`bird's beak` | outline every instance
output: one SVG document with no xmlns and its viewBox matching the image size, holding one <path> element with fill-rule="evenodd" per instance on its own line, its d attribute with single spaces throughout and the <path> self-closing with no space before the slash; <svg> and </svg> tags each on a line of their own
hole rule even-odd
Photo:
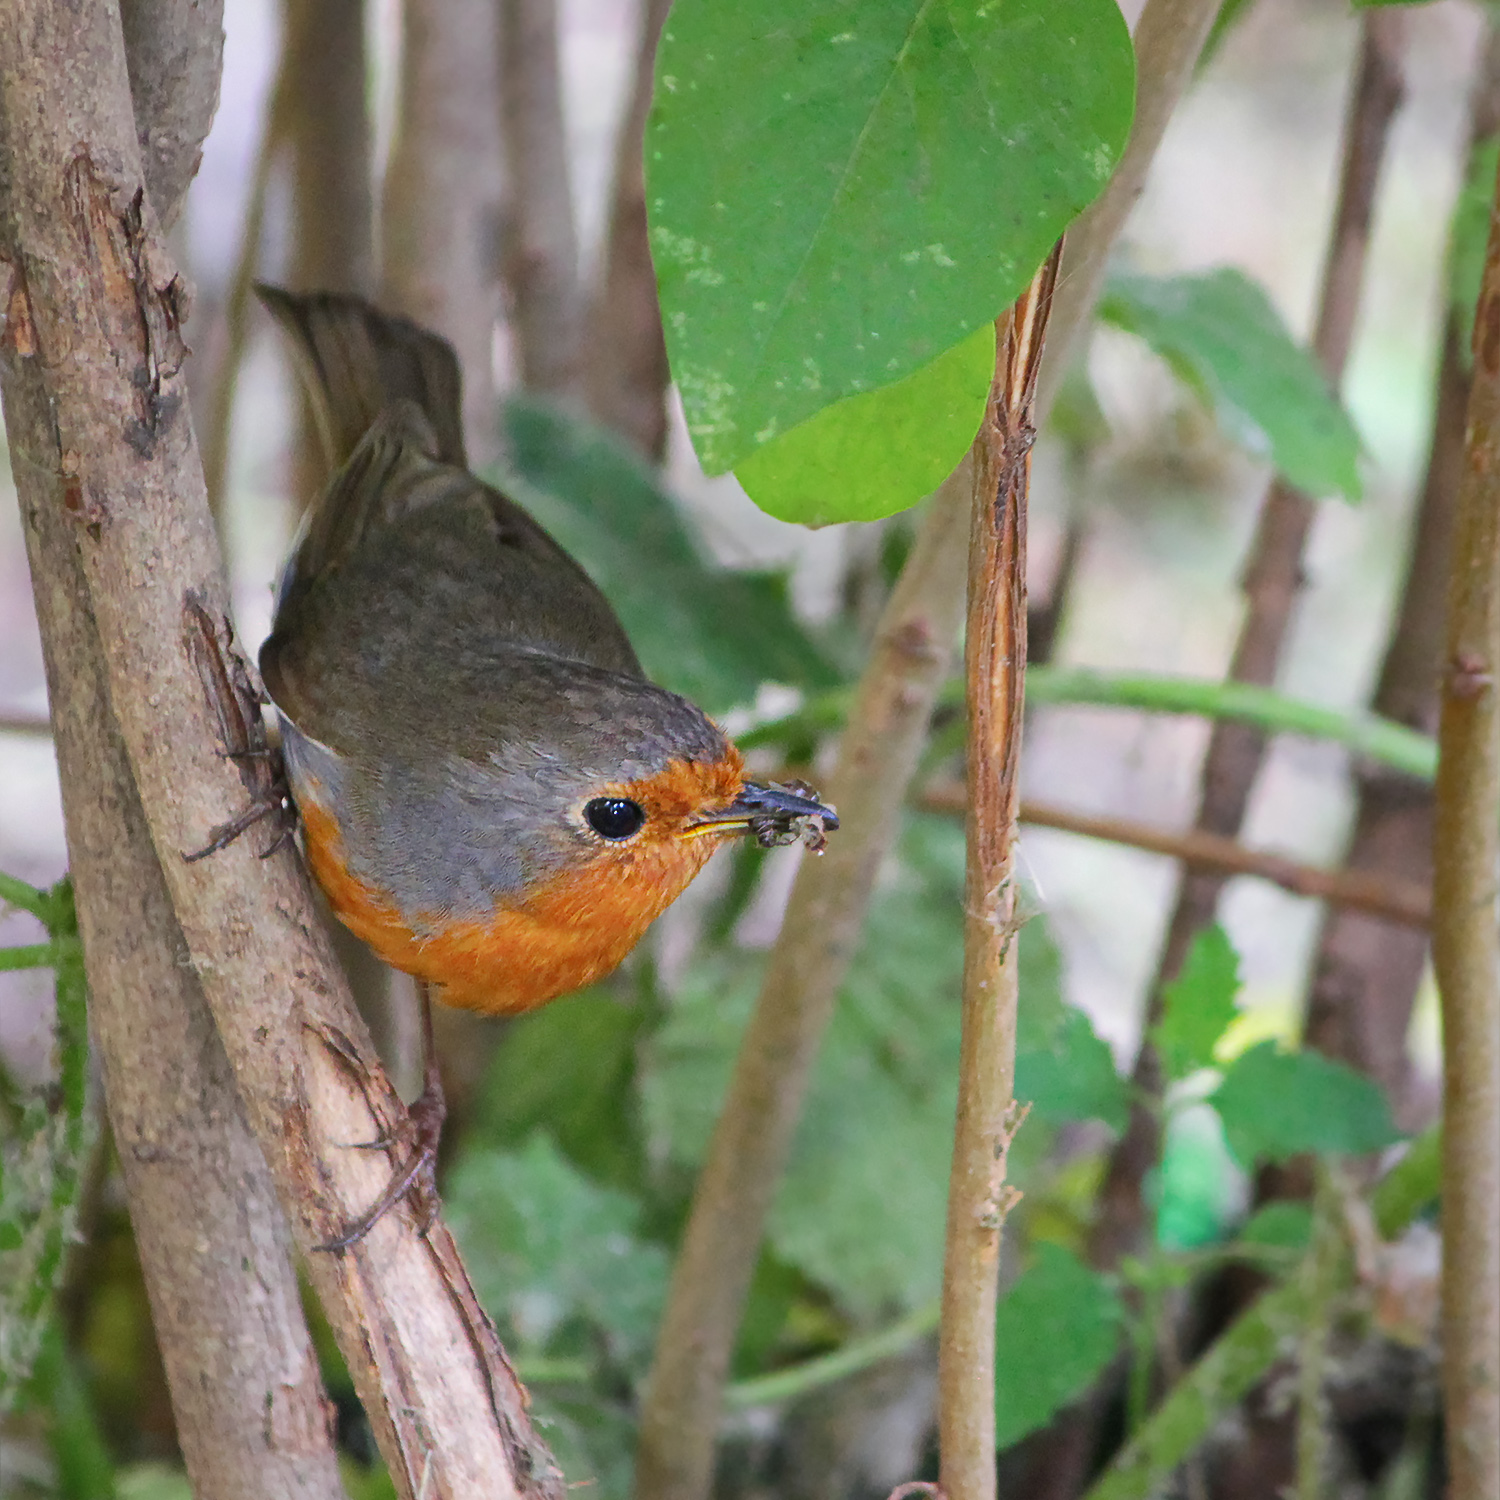
<svg viewBox="0 0 1500 1500">
<path fill-rule="evenodd" d="M 814 832 L 819 844 L 823 832 L 839 828 L 836 809 L 821 802 L 812 788 L 798 782 L 781 784 L 746 782 L 737 798 L 724 809 L 706 814 L 684 831 L 684 836 L 691 837 L 712 834 L 752 833 L 763 846 L 794 841 Z"/>
</svg>

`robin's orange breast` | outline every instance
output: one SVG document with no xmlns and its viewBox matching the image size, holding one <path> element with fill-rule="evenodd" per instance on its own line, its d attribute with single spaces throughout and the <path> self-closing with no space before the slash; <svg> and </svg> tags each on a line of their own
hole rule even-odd
<svg viewBox="0 0 1500 1500">
<path fill-rule="evenodd" d="M 495 909 L 492 917 L 455 919 L 438 914 L 415 914 L 420 931 L 399 911 L 390 894 L 352 874 L 334 817 L 305 794 L 300 804 L 309 867 L 338 918 L 390 965 L 440 987 L 440 1001 L 491 1015 L 518 1014 L 590 983 L 616 969 L 654 919 L 678 896 L 711 855 L 719 840 L 714 837 L 683 837 L 674 829 L 621 846 L 604 846 L 585 855 L 578 864 Z M 739 786 L 737 755 L 716 795 L 731 801 Z"/>
</svg>

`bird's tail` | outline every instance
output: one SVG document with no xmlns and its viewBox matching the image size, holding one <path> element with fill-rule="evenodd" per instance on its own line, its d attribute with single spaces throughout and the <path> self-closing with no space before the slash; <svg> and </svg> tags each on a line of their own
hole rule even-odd
<svg viewBox="0 0 1500 1500">
<path fill-rule="evenodd" d="M 467 468 L 461 421 L 461 375 L 456 355 L 446 340 L 403 317 L 384 313 L 360 297 L 327 292 L 294 293 L 265 284 L 256 284 L 256 294 L 289 335 L 331 468 L 340 469 L 382 412 L 400 400 L 415 402 L 431 424 L 440 461 Z"/>
</svg>

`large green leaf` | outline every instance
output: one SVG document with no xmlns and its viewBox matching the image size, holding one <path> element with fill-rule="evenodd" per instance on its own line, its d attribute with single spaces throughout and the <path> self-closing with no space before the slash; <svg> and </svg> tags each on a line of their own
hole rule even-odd
<svg viewBox="0 0 1500 1500">
<path fill-rule="evenodd" d="M 1031 1101 L 1038 1118 L 1054 1125 L 1096 1117 L 1115 1130 L 1124 1129 L 1128 1107 L 1128 1086 L 1117 1072 L 1111 1048 L 1095 1034 L 1089 1018 L 1080 1010 L 1066 1009 L 1059 1032 L 1048 1044 L 1034 1047 L 1019 1046 L 1016 1061 L 1015 1090 L 1017 1098 Z"/>
<path fill-rule="evenodd" d="M 1229 1147 L 1246 1167 L 1260 1160 L 1283 1161 L 1298 1153 L 1315 1152 L 1358 1154 L 1378 1150 L 1399 1140 L 1384 1093 L 1377 1084 L 1348 1067 L 1310 1050 L 1283 1053 L 1272 1040 L 1244 1052 L 1231 1066 L 1210 1101 L 1221 1115 Z"/>
<path fill-rule="evenodd" d="M 536 1129 L 546 1129 L 572 1163 L 600 1184 L 634 1190 L 641 1186 L 643 1167 L 634 1091 L 635 1047 L 650 1008 L 642 1003 L 626 1004 L 602 987 L 571 996 L 518 1019 L 506 1031 L 478 1093 L 473 1127 L 481 1141 L 504 1148 L 518 1147 Z"/>
<path fill-rule="evenodd" d="M 627 1195 L 600 1187 L 583 1177 L 540 1131 L 515 1152 L 501 1152 L 482 1145 L 467 1149 L 453 1168 L 444 1197 L 448 1216 L 481 1300 L 493 1316 L 502 1317 L 522 1347 L 545 1351 L 559 1331 L 581 1320 L 604 1337 L 612 1353 L 626 1365 L 641 1370 L 649 1353 L 666 1288 L 667 1258 L 662 1248 L 638 1239 L 639 1204 Z"/>
<path fill-rule="evenodd" d="M 715 713 L 751 701 L 766 680 L 805 688 L 830 687 L 840 677 L 792 614 L 782 579 L 772 574 L 731 571 L 708 562 L 657 476 L 610 434 L 543 402 L 518 396 L 507 403 L 502 417 L 508 473 L 501 481 L 585 569 L 613 605 L 649 676 Z"/>
<path fill-rule="evenodd" d="M 1173 1082 L 1212 1064 L 1215 1045 L 1236 1015 L 1236 997 L 1240 987 L 1238 956 L 1222 927 L 1214 923 L 1196 935 L 1177 979 L 1165 986 L 1162 1018 L 1152 1033 L 1167 1078 Z"/>
<path fill-rule="evenodd" d="M 996 1447 L 1005 1449 L 1050 1420 L 1055 1413 L 1084 1392 L 1117 1352 L 1124 1308 L 1109 1282 L 1059 1246 L 1045 1243 L 1037 1245 L 1034 1259 L 998 1305 L 996 1319 Z"/>
<path fill-rule="evenodd" d="M 1117 271 L 1110 276 L 1099 309 L 1100 319 L 1139 336 L 1212 406 L 1228 432 L 1251 451 L 1269 460 L 1292 485 L 1318 497 L 1335 492 L 1353 500 L 1360 495 L 1358 434 L 1311 355 L 1291 337 L 1263 290 L 1237 270 L 1225 268 L 1197 275 L 1157 277 Z"/>
<path fill-rule="evenodd" d="M 816 527 L 838 521 L 879 519 L 911 506 L 940 485 L 972 443 L 980 423 L 993 374 L 995 346 L 993 330 L 986 326 L 898 384 L 840 401 L 753 452 L 735 467 L 736 478 L 761 508 L 782 519 Z"/>
<path fill-rule="evenodd" d="M 710 472 L 721 472 L 831 403 L 900 381 L 993 320 L 1021 291 L 1060 233 L 1106 182 L 1128 134 L 1133 98 L 1133 54 L 1114 0 L 771 0 L 749 5 L 677 0 L 664 32 L 646 149 L 650 230 L 671 363 L 699 457 Z"/>
</svg>

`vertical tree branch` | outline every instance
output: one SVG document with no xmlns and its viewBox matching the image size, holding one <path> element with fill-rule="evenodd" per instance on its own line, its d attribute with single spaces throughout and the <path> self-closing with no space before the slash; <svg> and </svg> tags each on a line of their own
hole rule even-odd
<svg viewBox="0 0 1500 1500">
<path fill-rule="evenodd" d="M 252 837 L 194 864 L 181 857 L 244 804 L 245 787 L 223 750 L 245 748 L 259 712 L 251 695 L 235 691 L 220 627 L 225 595 L 183 390 L 179 283 L 145 201 L 118 22 L 108 7 L 14 0 L 0 11 L 0 169 L 16 271 L 8 328 L 16 349 L 3 390 L 18 487 L 27 510 L 50 521 L 31 559 L 41 590 L 78 568 L 99 635 L 107 692 L 184 946 L 173 959 L 192 968 L 215 1019 L 245 1110 L 401 1497 L 558 1496 L 561 1482 L 528 1424 L 523 1397 L 441 1224 L 424 1239 L 394 1213 L 352 1251 L 334 1256 L 314 1250 L 372 1201 L 390 1169 L 378 1156 L 347 1148 L 389 1133 L 403 1118 L 329 956 L 300 866 L 289 853 L 261 860 Z M 35 382 L 36 400 L 12 399 L 25 381 Z"/>
<path fill-rule="evenodd" d="M 967 770 L 969 797 L 958 1106 L 948 1201 L 939 1368 L 940 1483 L 947 1500 L 993 1500 L 995 1493 L 995 1314 L 1000 1239 L 1007 1211 L 1017 1194 L 1005 1182 L 1007 1152 L 1019 1119 L 1013 1097 L 1018 993 L 1016 891 L 1013 866 L 1017 821 L 1026 649 L 1026 525 L 1037 378 L 1060 254 L 1060 243 L 998 327 L 996 377 L 974 453 L 965 656 L 966 694 L 969 720 Z"/>
<path fill-rule="evenodd" d="M 589 319 L 589 353 L 583 368 L 584 392 L 594 418 L 617 431 L 654 462 L 662 461 L 668 433 L 666 396 L 670 378 L 653 264 L 649 247 L 643 163 L 644 133 L 653 90 L 655 55 L 671 0 L 643 0 L 640 42 L 630 100 L 617 141 L 613 197 L 604 263 Z"/>
<path fill-rule="evenodd" d="M 497 23 L 494 0 L 404 0 L 399 119 L 386 172 L 381 208 L 382 302 L 444 335 L 458 352 L 464 379 L 464 416 L 471 454 L 481 461 L 494 453 L 492 342 L 498 304 L 492 248 L 501 188 L 500 146 L 496 111 Z"/>
<path fill-rule="evenodd" d="M 147 190 L 163 228 L 173 226 L 201 159 L 201 148 L 218 106 L 223 52 L 223 0 L 121 0 L 121 21 Z"/>
<path fill-rule="evenodd" d="M 1403 19 L 1393 11 L 1370 11 L 1365 14 L 1357 74 L 1348 111 L 1338 200 L 1324 270 L 1313 342 L 1314 351 L 1333 384 L 1340 382 L 1357 312 L 1374 200 L 1390 124 L 1401 97 L 1399 61 Z M 1232 679 L 1268 685 L 1274 677 L 1302 584 L 1302 557 L 1313 514 L 1313 501 L 1277 479 L 1266 494 L 1244 579 L 1248 608 L 1228 674 Z M 1133 1074 L 1138 1097 L 1126 1130 L 1112 1153 L 1090 1242 L 1090 1257 L 1098 1267 L 1112 1267 L 1139 1236 L 1144 1216 L 1143 1182 L 1159 1151 L 1159 1118 L 1154 1102 L 1162 1086 L 1153 1047 L 1143 1040 Z M 1224 836 L 1237 836 L 1266 744 L 1265 736 L 1249 726 L 1220 722 L 1214 726 L 1204 764 L 1197 827 Z M 1225 879 L 1201 869 L 1184 874 L 1151 990 L 1143 1038 L 1155 1020 L 1163 984 L 1177 973 L 1194 935 L 1211 920 Z"/>
<path fill-rule="evenodd" d="M 577 381 L 582 312 L 576 227 L 570 185 L 558 37 L 556 0 L 500 0 L 500 91 L 502 139 L 512 193 L 505 233 L 503 268 L 512 303 L 512 318 L 523 384 L 532 389 L 557 394 L 571 390 Z"/>
<path fill-rule="evenodd" d="M 1428 462 L 1415 519 L 1402 595 L 1371 704 L 1372 712 L 1432 734 L 1438 719 L 1438 681 L 1445 626 L 1445 588 L 1458 490 L 1464 466 L 1465 417 L 1470 382 L 1452 311 L 1445 320 Z M 1388 1091 L 1400 1114 L 1410 1071 L 1406 1043 L 1412 1008 L 1425 967 L 1428 945 L 1424 934 L 1345 909 L 1328 912 L 1320 931 L 1307 1010 L 1306 1042 L 1365 1071 Z M 1359 801 L 1346 860 L 1349 870 L 1389 878 L 1431 880 L 1432 791 L 1401 777 L 1365 769 L 1358 776 Z M 1472 100 L 1469 154 L 1500 130 L 1500 28 L 1492 25 Z"/>
<path fill-rule="evenodd" d="M 1473 384 L 1468 410 L 1467 459 L 1459 493 L 1451 570 L 1435 796 L 1433 953 L 1443 1012 L 1445 1100 L 1442 1189 L 1443 1269 L 1443 1385 L 1450 1500 L 1484 1500 L 1500 1492 L 1500 1194 L 1500 930 L 1497 926 L 1497 866 L 1500 862 L 1500 450 L 1500 186 L 1497 182 L 1485 269 L 1475 323 Z"/>
<path fill-rule="evenodd" d="M 885 608 L 828 792 L 840 809 L 842 829 L 821 860 L 803 863 L 698 1185 L 672 1281 L 643 1403 L 635 1489 L 636 1500 L 701 1500 L 710 1486 L 717 1421 L 729 1357 L 771 1201 L 801 1108 L 810 1067 L 853 953 L 876 874 L 897 830 L 897 814 L 919 760 L 933 702 L 958 624 L 967 535 L 963 519 L 973 492 L 967 462 L 934 495 L 901 578 Z M 1053 326 L 1076 332 L 1091 313 L 1105 256 L 1141 186 L 1172 109 L 1184 86 L 1220 0 L 1149 0 L 1136 33 L 1152 41 L 1137 48 L 1137 117 L 1123 161 L 1091 214 L 1092 229 L 1071 281 L 1058 281 Z"/>
</svg>

